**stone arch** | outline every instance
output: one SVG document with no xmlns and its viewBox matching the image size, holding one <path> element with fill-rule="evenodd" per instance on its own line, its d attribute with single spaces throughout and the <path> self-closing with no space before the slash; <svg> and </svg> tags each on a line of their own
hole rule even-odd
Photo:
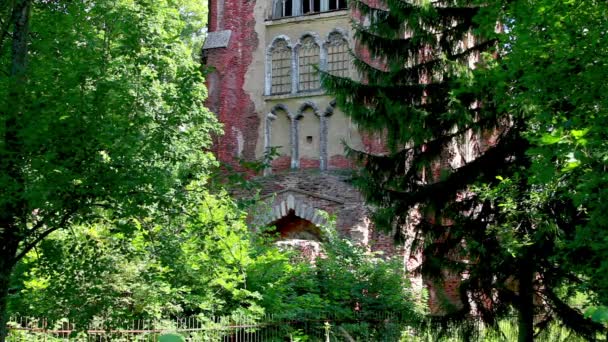
<svg viewBox="0 0 608 342">
<path fill-rule="evenodd" d="M 277 145 L 285 141 L 289 140 L 289 145 L 285 147 L 285 151 L 289 151 L 290 161 L 290 165 L 293 169 L 297 167 L 298 150 L 297 149 L 297 118 L 289 109 L 285 104 L 280 103 L 273 106 L 269 113 L 266 116 L 266 126 L 264 139 L 266 152 L 270 152 L 270 148 L 274 146 L 285 146 L 285 144 Z M 286 119 L 289 121 L 288 126 L 289 128 L 287 132 L 288 138 L 284 136 L 286 132 L 274 130 L 273 126 L 282 119 Z M 270 173 L 271 169 L 266 169 L 265 174 Z"/>
<path fill-rule="evenodd" d="M 273 106 L 270 112 L 271 115 L 277 116 L 280 111 L 284 112 L 290 117 L 292 117 L 292 113 L 290 112 L 288 107 L 284 104 L 280 103 Z"/>
<path fill-rule="evenodd" d="M 306 31 L 300 35 L 298 42 L 294 45 L 294 49 L 297 50 L 301 47 L 302 43 L 303 40 L 308 37 L 311 37 L 320 48 L 323 44 L 323 42 L 320 35 L 316 32 L 310 31 Z"/>
<path fill-rule="evenodd" d="M 320 166 L 320 154 L 322 142 L 324 141 L 323 133 L 321 129 L 321 115 L 318 107 L 313 101 L 305 101 L 300 107 L 298 111 L 298 152 L 300 159 L 300 167 L 311 168 L 316 168 Z"/>
<path fill-rule="evenodd" d="M 326 42 L 329 41 L 331 36 L 337 34 L 341 35 L 348 43 L 349 41 L 349 36 L 350 38 L 349 31 L 343 28 L 339 27 L 335 27 L 328 33 L 327 37 Z"/>
<path fill-rule="evenodd" d="M 332 99 L 329 104 L 326 108 L 322 115 L 326 117 L 332 116 L 334 112 L 336 107 L 337 103 L 335 99 Z"/>
<path fill-rule="evenodd" d="M 291 193 L 287 198 L 274 205 L 271 209 L 270 214 L 263 218 L 260 223 L 267 225 L 289 215 L 291 210 L 295 216 L 308 221 L 318 227 L 323 225 L 327 222 L 321 210 L 316 209 L 311 205 L 302 200 L 296 199 Z"/>
<path fill-rule="evenodd" d="M 285 35 L 279 35 L 274 37 L 270 43 L 267 47 L 265 55 L 265 94 L 269 95 L 273 94 L 272 88 L 273 86 L 273 54 L 276 48 L 284 42 L 286 44 L 281 48 L 286 48 L 290 51 L 289 54 L 289 75 L 291 83 L 290 90 L 289 92 L 292 93 L 295 91 L 294 84 L 295 74 L 294 47 L 289 37 Z"/>
<path fill-rule="evenodd" d="M 298 111 L 298 115 L 302 115 L 307 109 L 312 109 L 315 115 L 319 117 L 320 116 L 320 112 L 318 107 L 317 104 L 312 101 L 306 101 L 299 107 Z"/>
</svg>

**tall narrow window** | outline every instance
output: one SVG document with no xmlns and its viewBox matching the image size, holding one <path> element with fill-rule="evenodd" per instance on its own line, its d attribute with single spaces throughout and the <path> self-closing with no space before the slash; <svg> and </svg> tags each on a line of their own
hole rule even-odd
<svg viewBox="0 0 608 342">
<path fill-rule="evenodd" d="M 328 72 L 335 76 L 344 77 L 348 76 L 350 61 L 348 50 L 348 44 L 343 35 L 337 32 L 334 32 L 330 34 L 327 45 L 327 66 Z"/>
<path fill-rule="evenodd" d="M 276 19 L 285 17 L 289 17 L 294 15 L 293 10 L 293 0 L 275 0 L 275 3 L 273 11 L 273 18 Z"/>
<path fill-rule="evenodd" d="M 321 0 L 302 0 L 302 13 L 304 14 L 317 13 L 321 11 Z"/>
<path fill-rule="evenodd" d="M 328 0 L 329 2 L 329 10 L 334 10 L 345 9 L 347 8 L 347 4 L 346 0 Z"/>
<path fill-rule="evenodd" d="M 292 54 L 291 49 L 285 40 L 278 40 L 272 48 L 271 61 L 271 94 L 281 94 L 290 93 L 292 84 L 291 71 L 292 65 L 291 67 Z"/>
<path fill-rule="evenodd" d="M 319 89 L 320 87 L 319 75 L 315 67 L 319 65 L 320 61 L 320 48 L 312 36 L 307 36 L 302 39 L 299 49 L 298 59 L 299 61 L 299 74 L 298 91 L 310 91 Z"/>
</svg>

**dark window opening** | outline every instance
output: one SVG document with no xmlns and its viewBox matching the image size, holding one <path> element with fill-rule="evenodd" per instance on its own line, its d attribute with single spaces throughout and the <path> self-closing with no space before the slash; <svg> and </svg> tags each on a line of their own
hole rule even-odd
<svg viewBox="0 0 608 342">
<path fill-rule="evenodd" d="M 294 15 L 293 14 L 292 9 L 292 0 L 288 0 L 284 1 L 284 15 L 282 15 L 286 17 Z"/>
<path fill-rule="evenodd" d="M 334 10 L 345 9 L 347 8 L 347 4 L 346 0 L 328 0 L 329 2 L 329 10 Z"/>
<path fill-rule="evenodd" d="M 321 0 L 302 0 L 302 13 L 305 14 L 315 13 L 320 12 L 321 4 Z"/>
<path fill-rule="evenodd" d="M 288 17 L 293 16 L 293 0 L 275 0 L 275 5 L 273 13 L 273 18 L 278 19 L 276 18 Z"/>
<path fill-rule="evenodd" d="M 313 137 L 311 136 L 307 136 L 306 138 L 306 142 L 310 144 L 313 142 Z"/>
</svg>

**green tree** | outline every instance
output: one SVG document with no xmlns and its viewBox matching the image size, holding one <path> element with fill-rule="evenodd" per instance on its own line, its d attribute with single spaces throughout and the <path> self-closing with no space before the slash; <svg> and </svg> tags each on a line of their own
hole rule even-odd
<svg viewBox="0 0 608 342">
<path fill-rule="evenodd" d="M 509 8 L 508 14 L 512 21 L 508 52 L 500 62 L 501 67 L 494 70 L 496 79 L 509 80 L 509 91 L 497 92 L 497 102 L 505 107 L 521 113 L 529 123 L 525 135 L 533 146 L 527 153 L 532 161 L 528 176 L 535 187 L 547 190 L 547 201 L 553 203 L 551 214 L 561 234 L 562 253 L 558 254 L 556 262 L 579 276 L 580 280 L 570 284 L 589 294 L 597 302 L 608 304 L 608 242 L 606 213 L 608 205 L 605 199 L 608 194 L 608 178 L 606 171 L 608 160 L 608 149 L 605 141 L 608 130 L 608 86 L 605 81 L 608 76 L 608 19 L 605 3 L 600 1 L 559 2 L 536 0 L 528 2 L 514 2 Z"/>
<path fill-rule="evenodd" d="M 18 264 L 14 278 L 14 286 L 21 289 L 18 296 L 11 297 L 10 312 L 29 317 L 43 317 L 51 322 L 67 318 L 80 329 L 87 326 L 95 319 L 101 319 L 107 327 L 118 328 L 126 321 L 146 319 L 161 319 L 199 315 L 214 316 L 244 314 L 254 318 L 264 311 L 257 303 L 261 295 L 245 289 L 246 271 L 250 264 L 258 262 L 253 256 L 250 233 L 246 227 L 243 214 L 228 197 L 202 194 L 197 204 L 189 208 L 190 215 L 163 217 L 132 218 L 128 229 L 119 229 L 125 225 L 122 219 L 112 221 L 102 220 L 52 234 Z"/>
<path fill-rule="evenodd" d="M 206 93 L 198 64 L 193 61 L 189 41 L 195 24 L 201 22 L 202 5 L 194 1 L 50 1 L 17 0 L 1 2 L 0 40 L 0 190 L 0 340 L 4 342 L 7 298 L 11 273 L 16 263 L 54 231 L 93 220 L 102 215 L 123 216 L 141 215 L 151 209 L 179 213 L 181 203 L 190 196 L 183 188 L 193 180 L 202 179 L 214 159 L 201 149 L 210 144 L 209 135 L 218 129 L 214 116 L 202 106 Z"/>
<path fill-rule="evenodd" d="M 351 338 L 369 339 L 372 335 L 381 340 L 397 340 L 404 324 L 413 327 L 419 322 L 422 315 L 422 296 L 413 289 L 403 269 L 402 258 L 396 257 L 388 258 L 369 251 L 363 246 L 357 245 L 345 238 L 339 236 L 333 223 L 322 227 L 321 255 L 313 262 L 301 258 L 300 251 L 282 251 L 264 241 L 257 247 L 258 251 L 247 269 L 247 289 L 260 294 L 259 305 L 277 318 L 296 322 L 300 321 L 330 319 L 341 330 L 347 331 Z M 388 321 L 389 316 L 396 321 Z M 389 328 L 390 323 L 396 324 Z"/>
<path fill-rule="evenodd" d="M 556 168 L 554 155 L 541 151 L 547 158 L 541 167 L 533 132 L 543 137 L 554 128 L 552 121 L 538 122 L 548 112 L 537 109 L 550 107 L 543 97 L 553 97 L 551 82 L 546 83 L 551 56 L 542 42 L 552 35 L 545 32 L 556 26 L 561 32 L 553 38 L 559 42 L 561 33 L 575 39 L 573 23 L 567 31 L 559 28 L 569 16 L 570 2 L 553 6 L 547 1 L 518 1 L 489 3 L 481 1 L 412 2 L 385 0 L 376 8 L 363 1 L 351 1 L 351 5 L 362 15 L 364 24 L 355 24 L 355 37 L 362 50 L 369 52 L 371 58 L 357 57 L 354 62 L 361 75 L 361 81 L 324 75 L 324 86 L 336 96 L 338 106 L 364 128 L 385 136 L 389 153 L 381 156 L 350 150 L 365 166 L 358 183 L 369 201 L 378 206 L 375 222 L 387 228 L 407 225 L 411 208 L 417 205 L 423 217 L 415 229 L 425 257 L 421 270 L 427 276 L 437 278 L 447 269 L 456 274 L 468 274 L 459 287 L 464 306 L 446 318 L 463 318 L 470 310 L 469 297 L 485 321 L 493 324 L 514 305 L 519 314 L 519 341 L 531 341 L 534 333 L 535 296 L 539 296 L 549 309 L 546 318 L 556 316 L 578 332 L 590 337 L 601 327 L 585 319 L 581 312 L 568 306 L 567 298 L 558 294 L 564 284 L 576 281 L 579 270 L 564 266 L 563 234 L 572 235 L 581 219 L 581 210 L 567 201 L 567 196 L 555 196 L 560 177 L 552 178 L 554 182 L 538 182 L 531 170 L 542 172 L 544 167 Z M 582 12 L 590 9 L 595 23 L 606 19 L 599 3 L 591 2 L 577 9 Z M 546 20 L 540 15 L 530 15 L 530 6 L 540 12 L 551 8 L 558 11 Z M 537 71 L 533 77 L 543 87 L 534 89 L 529 82 L 528 66 Z M 536 60 L 528 47 L 538 44 L 532 51 L 545 56 L 546 63 Z M 560 75 L 568 78 L 568 59 L 564 59 Z M 554 45 L 568 55 L 566 40 Z M 597 249 L 604 250 L 605 243 L 599 242 Z M 558 103 L 564 98 L 558 96 L 553 99 Z M 589 108 L 596 105 L 587 98 Z M 522 63 L 517 70 L 512 63 Z M 537 100 L 533 105 L 526 97 Z M 581 131 L 572 134 L 583 136 Z"/>
</svg>

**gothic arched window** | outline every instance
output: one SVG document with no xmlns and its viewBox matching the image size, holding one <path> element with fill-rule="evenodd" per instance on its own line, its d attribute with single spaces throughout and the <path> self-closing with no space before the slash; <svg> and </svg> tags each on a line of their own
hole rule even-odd
<svg viewBox="0 0 608 342">
<path fill-rule="evenodd" d="M 327 46 L 327 71 L 333 75 L 341 77 L 347 77 L 349 72 L 350 60 L 348 50 L 348 42 L 340 32 L 334 32 L 329 35 Z"/>
<path fill-rule="evenodd" d="M 301 43 L 298 49 L 298 63 L 299 68 L 298 89 L 300 91 L 308 91 L 320 89 L 320 81 L 319 74 L 315 68 L 319 66 L 320 62 L 320 48 L 312 36 L 306 36 L 301 41 Z"/>
<path fill-rule="evenodd" d="M 274 43 L 271 49 L 271 94 L 283 94 L 291 92 L 292 82 L 292 62 L 292 52 L 290 47 L 286 40 L 280 39 Z"/>
</svg>

